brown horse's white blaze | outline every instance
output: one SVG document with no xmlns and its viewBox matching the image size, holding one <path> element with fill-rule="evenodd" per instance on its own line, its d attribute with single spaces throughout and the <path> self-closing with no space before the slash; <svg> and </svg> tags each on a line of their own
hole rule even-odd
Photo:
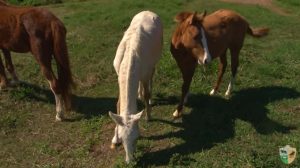
<svg viewBox="0 0 300 168">
<path fill-rule="evenodd" d="M 68 53 L 66 41 L 66 30 L 62 22 L 50 12 L 45 9 L 40 8 L 11 6 L 0 0 L 0 49 L 2 50 L 5 60 L 5 64 L 12 77 L 11 84 L 18 83 L 18 79 L 13 66 L 11 58 L 10 51 L 21 53 L 31 52 L 39 65 L 43 74 L 46 78 L 55 97 L 56 105 L 56 120 L 61 121 L 63 117 L 63 108 L 68 111 L 71 109 L 71 86 L 73 85 L 73 81 L 69 63 Z M 1 58 L 0 60 L 0 87 L 4 88 L 8 86 L 9 82 L 6 76 L 4 67 Z M 51 62 L 52 58 L 55 59 L 57 67 L 57 78 L 52 69 Z"/>
<path fill-rule="evenodd" d="M 178 117 L 182 114 L 183 106 L 187 99 L 189 89 L 195 70 L 197 64 L 208 64 L 213 59 L 219 57 L 220 60 L 218 78 L 214 87 L 209 94 L 214 95 L 218 90 L 227 65 L 227 61 L 226 54 L 227 50 L 230 50 L 231 56 L 231 67 L 232 77 L 227 89 L 225 95 L 229 96 L 233 88 L 239 63 L 239 53 L 243 45 L 244 39 L 247 33 L 254 37 L 261 37 L 267 35 L 269 28 L 262 28 L 252 29 L 244 18 L 235 12 L 228 10 L 219 10 L 206 16 L 206 12 L 200 14 L 188 12 L 182 12 L 176 15 L 175 20 L 178 24 L 173 34 L 170 50 L 178 65 L 183 77 L 182 93 L 181 98 L 176 110 L 173 114 L 174 117 Z"/>
<path fill-rule="evenodd" d="M 115 148 L 115 145 L 122 142 L 124 148 L 126 153 L 126 162 L 128 163 L 132 161 L 137 139 L 139 134 L 138 122 L 144 112 L 137 113 L 137 99 L 139 95 L 145 104 L 145 116 L 146 120 L 150 119 L 151 108 L 150 103 L 152 79 L 154 72 L 155 66 L 161 56 L 163 32 L 161 20 L 155 13 L 148 11 L 143 11 L 134 16 L 129 27 L 126 31 L 118 47 L 114 61 L 114 67 L 118 75 L 119 93 L 119 99 L 117 105 L 118 114 L 109 113 L 110 116 L 117 125 L 115 130 L 111 148 Z"/>
</svg>

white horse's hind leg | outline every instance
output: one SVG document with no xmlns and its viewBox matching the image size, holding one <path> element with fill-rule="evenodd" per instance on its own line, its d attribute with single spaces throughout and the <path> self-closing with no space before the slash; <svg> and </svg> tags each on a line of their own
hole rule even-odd
<svg viewBox="0 0 300 168">
<path fill-rule="evenodd" d="M 138 99 L 141 99 L 139 100 L 144 101 L 144 90 L 143 83 L 141 82 L 139 82 L 138 93 Z"/>
<path fill-rule="evenodd" d="M 144 95 L 145 110 L 144 111 L 146 112 L 145 115 L 145 120 L 148 121 L 151 119 L 151 114 L 152 108 L 150 104 L 151 100 L 150 102 L 151 92 L 149 84 L 150 86 L 150 82 L 148 81 L 144 82 L 143 81 Z"/>
</svg>

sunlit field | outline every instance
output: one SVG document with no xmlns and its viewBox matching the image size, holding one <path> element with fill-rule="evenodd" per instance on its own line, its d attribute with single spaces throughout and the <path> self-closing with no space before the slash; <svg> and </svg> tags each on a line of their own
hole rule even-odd
<svg viewBox="0 0 300 168">
<path fill-rule="evenodd" d="M 23 81 L 20 86 L 0 92 L 0 167 L 6 168 L 13 167 L 71 167 L 186 167 L 213 168 L 236 167 L 245 168 L 264 167 L 268 168 L 291 167 L 300 167 L 300 156 L 289 166 L 282 163 L 279 156 L 279 148 L 288 144 L 300 150 L 300 22 L 300 3 L 296 0 L 277 0 L 273 3 L 285 11 L 286 16 L 257 5 L 251 5 L 227 3 L 215 0 L 149 0 L 145 1 L 129 0 L 69 0 L 61 1 L 40 0 L 25 1 L 11 0 L 12 3 L 20 5 L 41 5 L 56 14 L 64 23 L 68 31 L 67 40 L 72 70 L 77 87 L 73 94 L 73 111 L 67 114 L 65 122 L 55 122 L 55 101 L 46 81 L 33 57 L 29 54 L 12 54 L 18 77 Z M 182 119 L 173 121 L 172 114 L 176 108 L 181 92 L 182 79 L 178 68 L 169 50 L 171 36 L 176 24 L 172 19 L 179 11 L 196 11 L 201 12 L 205 10 L 209 13 L 221 8 L 235 10 L 246 18 L 252 27 L 270 27 L 270 34 L 263 38 L 257 39 L 247 36 L 240 54 L 240 62 L 235 89 L 230 99 L 224 96 L 230 77 L 230 59 L 219 93 L 215 96 L 208 96 L 217 78 L 218 59 L 207 66 L 198 66 L 190 89 L 191 94 L 185 107 Z M 142 10 L 151 10 L 160 16 L 164 26 L 164 48 L 162 57 L 155 72 L 153 84 L 153 121 L 147 122 L 142 119 L 140 123 L 141 136 L 138 141 L 135 162 L 125 165 L 125 151 L 121 145 L 115 151 L 109 148 L 115 125 L 108 115 L 109 111 L 115 112 L 118 93 L 117 76 L 113 67 L 113 61 L 117 47 L 133 16 Z M 139 110 L 143 110 L 143 103 L 139 102 Z"/>
</svg>

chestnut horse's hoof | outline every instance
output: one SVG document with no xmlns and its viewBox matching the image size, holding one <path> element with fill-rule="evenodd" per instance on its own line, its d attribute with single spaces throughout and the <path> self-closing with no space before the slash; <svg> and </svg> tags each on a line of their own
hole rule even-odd
<svg viewBox="0 0 300 168">
<path fill-rule="evenodd" d="M 227 98 L 229 98 L 231 96 L 231 92 L 230 91 L 226 91 L 225 96 Z"/>
<path fill-rule="evenodd" d="M 214 89 L 212 89 L 209 94 L 211 95 L 209 96 L 212 96 L 216 94 L 216 90 Z"/>
<path fill-rule="evenodd" d="M 176 119 L 181 117 L 182 115 L 182 113 L 180 111 L 179 113 L 177 109 L 173 114 L 173 118 Z"/>
</svg>

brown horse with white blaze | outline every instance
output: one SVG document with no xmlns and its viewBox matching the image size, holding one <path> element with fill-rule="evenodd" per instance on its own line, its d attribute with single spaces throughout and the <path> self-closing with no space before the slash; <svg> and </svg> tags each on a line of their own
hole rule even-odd
<svg viewBox="0 0 300 168">
<path fill-rule="evenodd" d="M 225 95 L 229 96 L 234 83 L 239 63 L 239 54 L 242 47 L 246 33 L 254 37 L 261 37 L 267 35 L 269 30 L 268 28 L 261 28 L 251 29 L 246 19 L 233 11 L 227 10 L 219 10 L 206 16 L 206 12 L 200 14 L 188 12 L 181 12 L 175 16 L 175 20 L 178 24 L 172 37 L 171 47 L 170 50 L 178 65 L 182 74 L 183 79 L 182 92 L 181 98 L 177 109 L 173 114 L 174 117 L 178 117 L 182 114 L 183 106 L 187 99 L 189 89 L 195 70 L 197 63 L 202 64 L 208 64 L 213 59 L 219 57 L 220 60 L 218 78 L 216 83 L 209 95 L 213 95 L 217 92 L 227 65 L 226 53 L 229 48 L 231 55 L 231 67 L 232 77 Z"/>
<path fill-rule="evenodd" d="M 7 69 L 11 73 L 13 80 L 15 83 L 18 79 L 14 71 L 14 68 L 11 59 L 10 51 L 21 53 L 31 52 L 39 65 L 43 74 L 46 78 L 55 97 L 56 103 L 56 120 L 61 121 L 63 117 L 63 105 L 67 111 L 71 109 L 71 87 L 74 83 L 73 82 L 68 55 L 66 40 L 66 29 L 63 24 L 59 19 L 46 9 L 33 7 L 20 7 L 8 5 L 4 1 L 0 0 L 0 48 L 3 52 Z M 5 71 L 4 66 L 0 58 L 0 88 L 6 88 L 9 84 Z M 57 78 L 52 69 L 51 62 L 52 58 L 55 59 L 57 66 Z"/>
</svg>

